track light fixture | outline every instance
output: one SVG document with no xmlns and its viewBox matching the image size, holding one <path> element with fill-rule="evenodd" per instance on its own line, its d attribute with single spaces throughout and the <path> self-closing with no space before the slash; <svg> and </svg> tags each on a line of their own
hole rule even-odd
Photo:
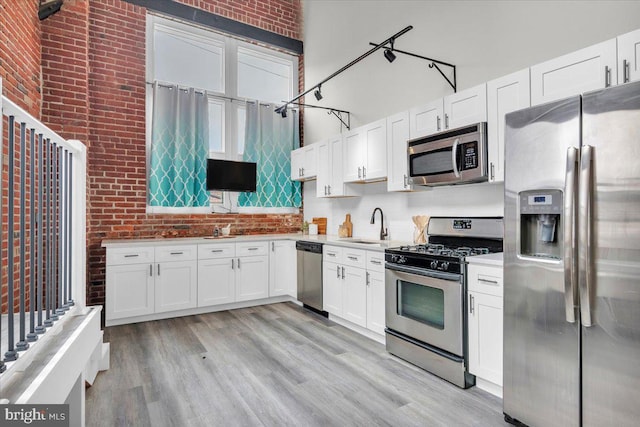
<svg viewBox="0 0 640 427">
<path fill-rule="evenodd" d="M 40 0 L 39 5 L 38 16 L 40 21 L 44 20 L 50 16 L 58 12 L 62 6 L 64 0 L 50 0 L 46 1 Z"/>
<path fill-rule="evenodd" d="M 315 90 L 314 95 L 316 99 L 317 100 L 319 101 L 323 99 L 323 97 L 321 93 L 321 85 L 318 85 L 317 88 L 317 90 Z"/>
<path fill-rule="evenodd" d="M 384 57 L 389 61 L 387 62 L 391 63 L 396 59 L 396 55 L 393 53 L 394 45 L 394 41 L 395 40 L 391 39 L 390 44 L 390 48 L 385 49 L 384 52 Z"/>
</svg>

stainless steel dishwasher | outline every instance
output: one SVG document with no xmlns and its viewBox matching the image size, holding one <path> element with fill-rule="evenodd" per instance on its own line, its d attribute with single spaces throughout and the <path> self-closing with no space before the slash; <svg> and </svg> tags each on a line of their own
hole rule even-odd
<svg viewBox="0 0 640 427">
<path fill-rule="evenodd" d="M 322 243 L 302 241 L 296 242 L 297 258 L 297 293 L 298 299 L 304 306 L 322 314 L 327 315 L 323 310 L 322 249 Z"/>
</svg>

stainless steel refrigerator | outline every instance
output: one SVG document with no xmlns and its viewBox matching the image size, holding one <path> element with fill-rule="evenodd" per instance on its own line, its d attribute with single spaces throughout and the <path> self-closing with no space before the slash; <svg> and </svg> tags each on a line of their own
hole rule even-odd
<svg viewBox="0 0 640 427">
<path fill-rule="evenodd" d="M 505 138 L 504 337 L 504 363 L 503 407 L 506 421 L 534 426 L 640 426 L 640 82 L 614 87 L 507 114 Z"/>
</svg>

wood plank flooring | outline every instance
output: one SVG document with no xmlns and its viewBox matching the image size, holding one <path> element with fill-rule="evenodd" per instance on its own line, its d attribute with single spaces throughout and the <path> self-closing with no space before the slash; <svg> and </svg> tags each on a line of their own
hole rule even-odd
<svg viewBox="0 0 640 427">
<path fill-rule="evenodd" d="M 111 369 L 99 374 L 93 386 L 87 389 L 86 417 L 88 426 L 402 426 L 504 426 L 501 400 L 476 388 L 463 390 L 389 354 L 383 346 L 292 303 L 283 303 L 187 317 L 106 328 L 105 339 L 111 343 Z"/>
</svg>

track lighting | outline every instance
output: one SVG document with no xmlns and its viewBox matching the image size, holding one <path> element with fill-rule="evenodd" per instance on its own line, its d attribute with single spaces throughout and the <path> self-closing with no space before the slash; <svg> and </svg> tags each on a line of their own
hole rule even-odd
<svg viewBox="0 0 640 427">
<path fill-rule="evenodd" d="M 395 40 L 391 39 L 390 44 L 390 48 L 385 49 L 384 52 L 384 57 L 389 61 L 387 62 L 391 63 L 396 59 L 396 55 L 393 52 L 394 45 L 394 41 Z"/>
<path fill-rule="evenodd" d="M 323 97 L 321 93 L 321 85 L 319 85 L 314 93 L 314 95 L 317 101 L 319 101 L 323 99 Z"/>
</svg>

